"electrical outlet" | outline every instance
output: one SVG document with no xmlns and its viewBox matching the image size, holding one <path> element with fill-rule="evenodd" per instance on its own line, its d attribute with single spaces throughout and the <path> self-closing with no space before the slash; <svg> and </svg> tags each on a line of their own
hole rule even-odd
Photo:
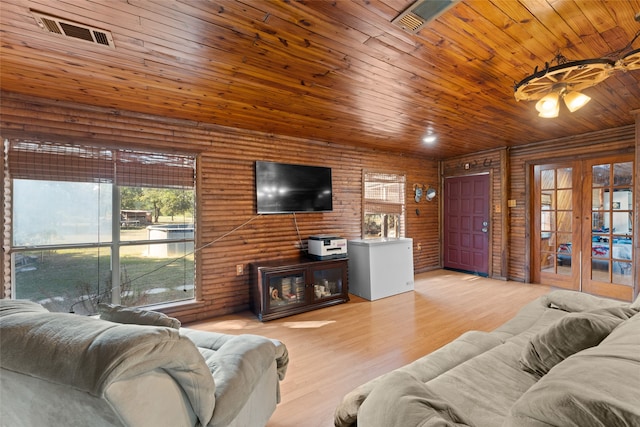
<svg viewBox="0 0 640 427">
<path fill-rule="evenodd" d="M 236 264 L 236 275 L 239 276 L 243 274 L 243 266 L 242 264 L 238 264 L 237 266 Z"/>
</svg>

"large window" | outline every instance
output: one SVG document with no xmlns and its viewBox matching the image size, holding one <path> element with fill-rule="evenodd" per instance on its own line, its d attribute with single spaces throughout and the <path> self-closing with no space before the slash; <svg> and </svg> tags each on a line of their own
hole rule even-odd
<svg viewBox="0 0 640 427">
<path fill-rule="evenodd" d="M 195 159 L 193 155 L 168 154 L 75 145 L 14 140 L 5 142 L 5 212 L 11 212 L 5 219 L 5 244 L 11 256 L 10 277 L 12 297 L 40 302 L 50 310 L 92 314 L 100 302 L 110 302 L 130 306 L 150 305 L 192 299 L 195 295 L 194 241 Z"/>
<path fill-rule="evenodd" d="M 363 235 L 364 239 L 373 238 L 396 238 L 405 236 L 405 186 L 406 179 L 405 175 L 399 174 L 363 171 Z"/>
</svg>

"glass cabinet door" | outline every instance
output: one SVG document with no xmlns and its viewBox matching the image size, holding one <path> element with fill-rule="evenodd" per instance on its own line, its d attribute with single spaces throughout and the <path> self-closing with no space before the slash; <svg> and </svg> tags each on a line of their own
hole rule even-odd
<svg viewBox="0 0 640 427">
<path fill-rule="evenodd" d="M 342 268 L 326 268 L 313 271 L 313 296 L 315 300 L 320 299 L 333 297 L 342 295 L 343 291 L 343 282 L 344 278 L 343 274 L 345 270 Z"/>
<path fill-rule="evenodd" d="M 288 306 L 305 302 L 305 272 L 303 271 L 289 272 L 285 274 L 267 274 L 268 291 L 266 295 L 267 301 L 267 306 L 269 311 Z"/>
</svg>

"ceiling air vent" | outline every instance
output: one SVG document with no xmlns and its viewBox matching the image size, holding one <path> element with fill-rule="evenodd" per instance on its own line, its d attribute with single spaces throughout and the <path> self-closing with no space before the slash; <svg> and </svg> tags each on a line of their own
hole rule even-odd
<svg viewBox="0 0 640 427">
<path fill-rule="evenodd" d="M 429 22 L 435 19 L 460 0 L 419 0 L 414 3 L 398 16 L 392 20 L 392 23 L 396 24 L 406 31 L 412 33 L 416 33 Z"/>
<path fill-rule="evenodd" d="M 111 33 L 108 31 L 85 25 L 35 11 L 31 11 L 36 20 L 37 24 L 45 31 L 66 37 L 83 40 L 91 43 L 115 48 Z"/>
</svg>

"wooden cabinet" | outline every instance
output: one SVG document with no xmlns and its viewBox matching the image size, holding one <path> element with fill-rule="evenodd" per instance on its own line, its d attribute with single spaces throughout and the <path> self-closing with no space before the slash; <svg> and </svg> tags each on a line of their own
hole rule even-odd
<svg viewBox="0 0 640 427">
<path fill-rule="evenodd" d="M 253 308 L 258 317 L 262 321 L 271 320 L 349 301 L 348 292 L 348 258 L 316 261 L 305 258 L 294 259 L 260 262 L 252 264 Z"/>
</svg>

